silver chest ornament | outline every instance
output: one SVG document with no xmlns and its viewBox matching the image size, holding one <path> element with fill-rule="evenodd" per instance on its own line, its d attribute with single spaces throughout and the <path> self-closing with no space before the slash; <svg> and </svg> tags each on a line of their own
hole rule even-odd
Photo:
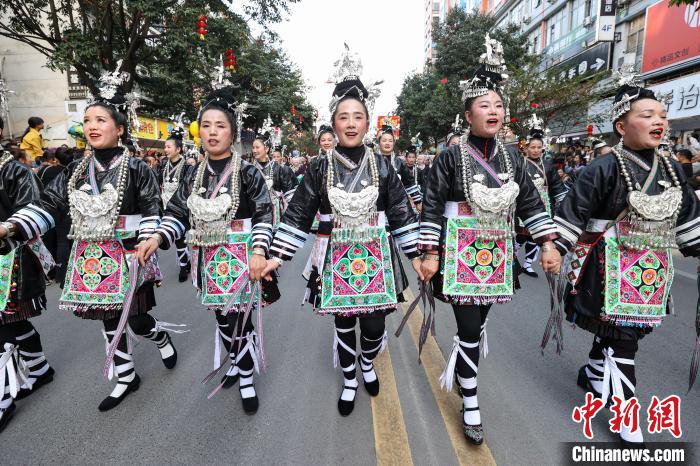
<svg viewBox="0 0 700 466">
<path fill-rule="evenodd" d="M 545 189 L 545 179 L 538 174 L 535 174 L 532 178 L 533 183 L 537 189 L 537 190 L 541 192 Z"/>
<path fill-rule="evenodd" d="M 164 208 L 166 208 L 170 200 L 177 190 L 179 183 L 179 179 L 173 179 L 173 181 L 164 181 L 161 196 Z"/>
<path fill-rule="evenodd" d="M 112 184 L 108 183 L 103 188 L 102 192 L 96 195 L 90 194 L 91 188 L 89 184 L 84 185 L 69 194 L 69 205 L 71 210 L 72 224 L 72 237 L 80 239 L 96 239 L 113 236 L 113 219 L 119 198 L 119 194 Z"/>
<path fill-rule="evenodd" d="M 202 185 L 204 174 L 208 165 L 209 155 L 200 165 L 197 172 L 192 192 L 186 201 L 190 216 L 191 229 L 186 233 L 186 243 L 192 246 L 211 246 L 223 244 L 227 241 L 226 235 L 240 202 L 240 170 L 241 160 L 239 155 L 233 150 L 232 160 L 231 181 L 232 192 L 222 186 L 217 196 L 213 198 L 203 197 L 207 190 Z"/>
</svg>

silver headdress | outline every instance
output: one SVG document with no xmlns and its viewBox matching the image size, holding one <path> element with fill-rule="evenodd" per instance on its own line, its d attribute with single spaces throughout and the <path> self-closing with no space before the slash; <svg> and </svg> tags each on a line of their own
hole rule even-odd
<svg viewBox="0 0 700 466">
<path fill-rule="evenodd" d="M 336 84 L 342 81 L 347 77 L 352 76 L 358 77 L 362 74 L 363 68 L 359 55 L 355 52 L 351 52 L 347 43 L 344 43 L 344 50 L 340 58 L 333 63 L 334 71 L 328 81 L 330 83 Z"/>
<path fill-rule="evenodd" d="M 530 118 L 525 122 L 525 126 L 528 130 L 528 134 L 526 140 L 528 144 L 532 139 L 544 139 L 545 135 L 548 130 L 544 130 L 544 120 L 537 117 L 536 113 L 533 112 Z"/>
<path fill-rule="evenodd" d="M 498 40 L 490 38 L 488 32 L 485 37 L 485 42 L 486 52 L 481 54 L 479 60 L 481 64 L 471 79 L 459 81 L 459 87 L 462 91 L 462 98 L 463 102 L 471 98 L 482 96 L 487 94 L 489 90 L 502 90 L 502 83 L 508 79 L 505 63 L 503 47 Z"/>
<path fill-rule="evenodd" d="M 128 80 L 130 76 L 130 73 L 121 71 L 122 60 L 119 60 L 114 71 L 111 72 L 107 71 L 103 72 L 98 81 L 98 95 L 93 97 L 91 103 L 97 101 L 111 101 L 116 96 L 124 82 Z"/>
<path fill-rule="evenodd" d="M 334 62 L 335 69 L 328 82 L 336 85 L 329 107 L 330 113 L 334 113 L 340 100 L 349 95 L 353 95 L 362 101 L 367 107 L 368 112 L 371 114 L 377 99 L 381 94 L 379 87 L 383 82 L 383 80 L 373 82 L 370 86 L 365 87 L 360 78 L 363 69 L 361 61 L 358 54 L 351 52 L 348 45 L 344 42 L 344 50 L 340 58 Z"/>
<path fill-rule="evenodd" d="M 173 127 L 170 133 L 170 137 L 173 137 L 179 139 L 183 139 L 186 133 L 184 120 L 185 118 L 185 112 L 182 112 L 178 115 L 171 115 L 170 118 L 174 123 Z"/>
<path fill-rule="evenodd" d="M 0 116 L 3 114 L 8 114 L 9 110 L 8 96 L 15 92 L 7 88 L 6 83 L 4 79 L 0 78 Z"/>
<path fill-rule="evenodd" d="M 461 116 L 458 112 L 455 117 L 455 121 L 453 122 L 452 127 L 453 133 L 458 133 L 462 131 L 463 119 L 462 121 Z"/>
</svg>

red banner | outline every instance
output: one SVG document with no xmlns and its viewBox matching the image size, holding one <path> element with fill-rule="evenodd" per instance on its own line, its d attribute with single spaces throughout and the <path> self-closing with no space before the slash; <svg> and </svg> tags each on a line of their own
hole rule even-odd
<svg viewBox="0 0 700 466">
<path fill-rule="evenodd" d="M 400 135 L 400 117 L 396 115 L 390 115 L 388 116 L 379 116 L 377 122 L 377 130 L 379 131 L 384 124 L 391 125 L 394 129 L 394 136 L 399 139 Z"/>
<path fill-rule="evenodd" d="M 647 8 L 642 69 L 642 73 L 644 74 L 689 60 L 700 55 L 700 10 L 696 10 L 700 4 L 700 0 L 691 5 L 685 5 L 678 7 L 669 7 L 667 0 L 663 0 Z"/>
</svg>

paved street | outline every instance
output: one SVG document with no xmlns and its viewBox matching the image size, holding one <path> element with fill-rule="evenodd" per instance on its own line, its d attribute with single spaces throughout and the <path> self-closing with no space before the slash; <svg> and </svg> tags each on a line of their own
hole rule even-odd
<svg viewBox="0 0 700 466">
<path fill-rule="evenodd" d="M 582 440 L 581 428 L 570 419 L 572 407 L 583 403 L 584 393 L 575 385 L 578 368 L 586 361 L 592 336 L 580 330 L 565 329 L 565 352 L 557 357 L 552 344 L 543 357 L 537 349 L 548 314 L 549 299 L 545 281 L 522 277 L 523 288 L 510 305 L 492 307 L 488 329 L 490 353 L 479 369 L 479 397 L 488 446 L 469 448 L 461 436 L 459 396 L 437 391 L 436 378 L 451 347 L 455 326 L 450 308 L 440 304 L 437 319 L 437 348 L 431 338 L 424 352 L 423 365 L 418 365 L 414 335 L 418 322 L 414 319 L 399 340 L 391 335 L 389 349 L 377 362 L 383 392 L 373 401 L 360 387 L 354 414 L 342 419 L 335 410 L 342 376 L 332 365 L 332 319 L 315 316 L 309 307 L 300 308 L 304 288 L 298 274 L 310 249 L 309 243 L 281 273 L 283 300 L 264 312 L 264 340 L 269 370 L 255 381 L 262 406 L 256 416 L 243 415 L 237 387 L 208 400 L 209 388 L 199 383 L 212 367 L 214 318 L 200 306 L 191 285 L 177 283 L 174 250 L 160 256 L 166 274 L 165 285 L 157 291 L 158 306 L 153 315 L 168 322 L 188 324 L 192 332 L 173 336 L 180 358 L 175 371 L 165 370 L 154 345 L 144 340 L 135 349 L 136 368 L 142 379 L 141 389 L 113 411 L 99 414 L 96 406 L 113 388 L 100 374 L 105 352 L 100 322 L 83 321 L 57 312 L 58 286 L 49 288 L 50 311 L 33 321 L 42 336 L 47 357 L 58 373 L 54 382 L 18 404 L 17 416 L 0 437 L 1 464 L 305 464 L 440 464 L 561 464 L 558 443 Z M 689 359 L 694 339 L 696 260 L 678 259 L 674 295 L 677 314 L 641 342 L 637 373 L 643 425 L 650 396 L 682 395 L 683 440 L 700 438 L 700 386 L 686 396 Z M 593 423 L 597 441 L 614 439 L 607 431 L 608 415 L 602 412 Z M 387 319 L 390 332 L 400 323 L 400 314 Z M 673 440 L 667 433 L 646 440 Z"/>
</svg>

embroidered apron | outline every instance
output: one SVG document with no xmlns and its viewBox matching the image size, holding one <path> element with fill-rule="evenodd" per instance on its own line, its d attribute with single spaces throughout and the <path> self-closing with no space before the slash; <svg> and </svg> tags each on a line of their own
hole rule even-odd
<svg viewBox="0 0 700 466">
<path fill-rule="evenodd" d="M 395 307 L 397 303 L 397 296 L 388 235 L 385 229 L 381 228 L 374 239 L 360 243 L 344 243 L 331 241 L 327 251 L 322 275 L 320 307 L 316 310 L 320 313 L 369 312 L 380 309 Z"/>
<path fill-rule="evenodd" d="M 252 251 L 252 237 L 249 219 L 244 220 L 233 220 L 231 229 L 227 234 L 227 243 L 213 246 L 194 247 L 194 253 L 193 264 L 200 265 L 200 255 L 201 257 L 201 269 L 194 271 L 193 276 L 196 281 L 198 276 L 201 284 L 201 303 L 209 307 L 221 307 L 227 305 L 232 297 L 248 279 L 249 271 L 249 258 Z M 241 296 L 248 295 L 253 291 L 248 283 L 242 293 L 239 292 L 234 301 L 229 304 L 240 305 Z M 196 288 L 200 285 L 195 283 Z"/>
<path fill-rule="evenodd" d="M 626 236 L 627 223 L 619 222 L 617 229 L 613 225 L 605 234 L 605 282 L 604 286 L 605 298 L 602 319 L 620 326 L 637 326 L 644 327 L 660 325 L 666 313 L 668 299 L 674 274 L 671 248 L 643 249 L 632 249 L 622 246 L 617 235 Z"/>
<path fill-rule="evenodd" d="M 15 254 L 14 248 L 10 253 L 0 256 L 0 312 L 5 310 L 9 301 L 10 293 L 12 282 L 12 276 Z"/>
<path fill-rule="evenodd" d="M 60 300 L 60 308 L 83 311 L 95 307 L 108 309 L 121 308 L 130 287 L 128 263 L 125 251 L 120 240 L 112 240 L 96 242 L 92 241 L 79 240 L 74 242 L 68 263 L 65 283 Z"/>
<path fill-rule="evenodd" d="M 513 295 L 513 241 L 511 237 L 501 240 L 482 240 L 478 238 L 478 220 L 471 215 L 471 210 L 466 202 L 459 202 L 456 211 L 449 215 L 446 208 L 447 221 L 442 264 L 443 284 L 443 294 L 448 297 L 462 298 L 466 297 L 475 298 L 483 304 L 503 301 Z"/>
</svg>

